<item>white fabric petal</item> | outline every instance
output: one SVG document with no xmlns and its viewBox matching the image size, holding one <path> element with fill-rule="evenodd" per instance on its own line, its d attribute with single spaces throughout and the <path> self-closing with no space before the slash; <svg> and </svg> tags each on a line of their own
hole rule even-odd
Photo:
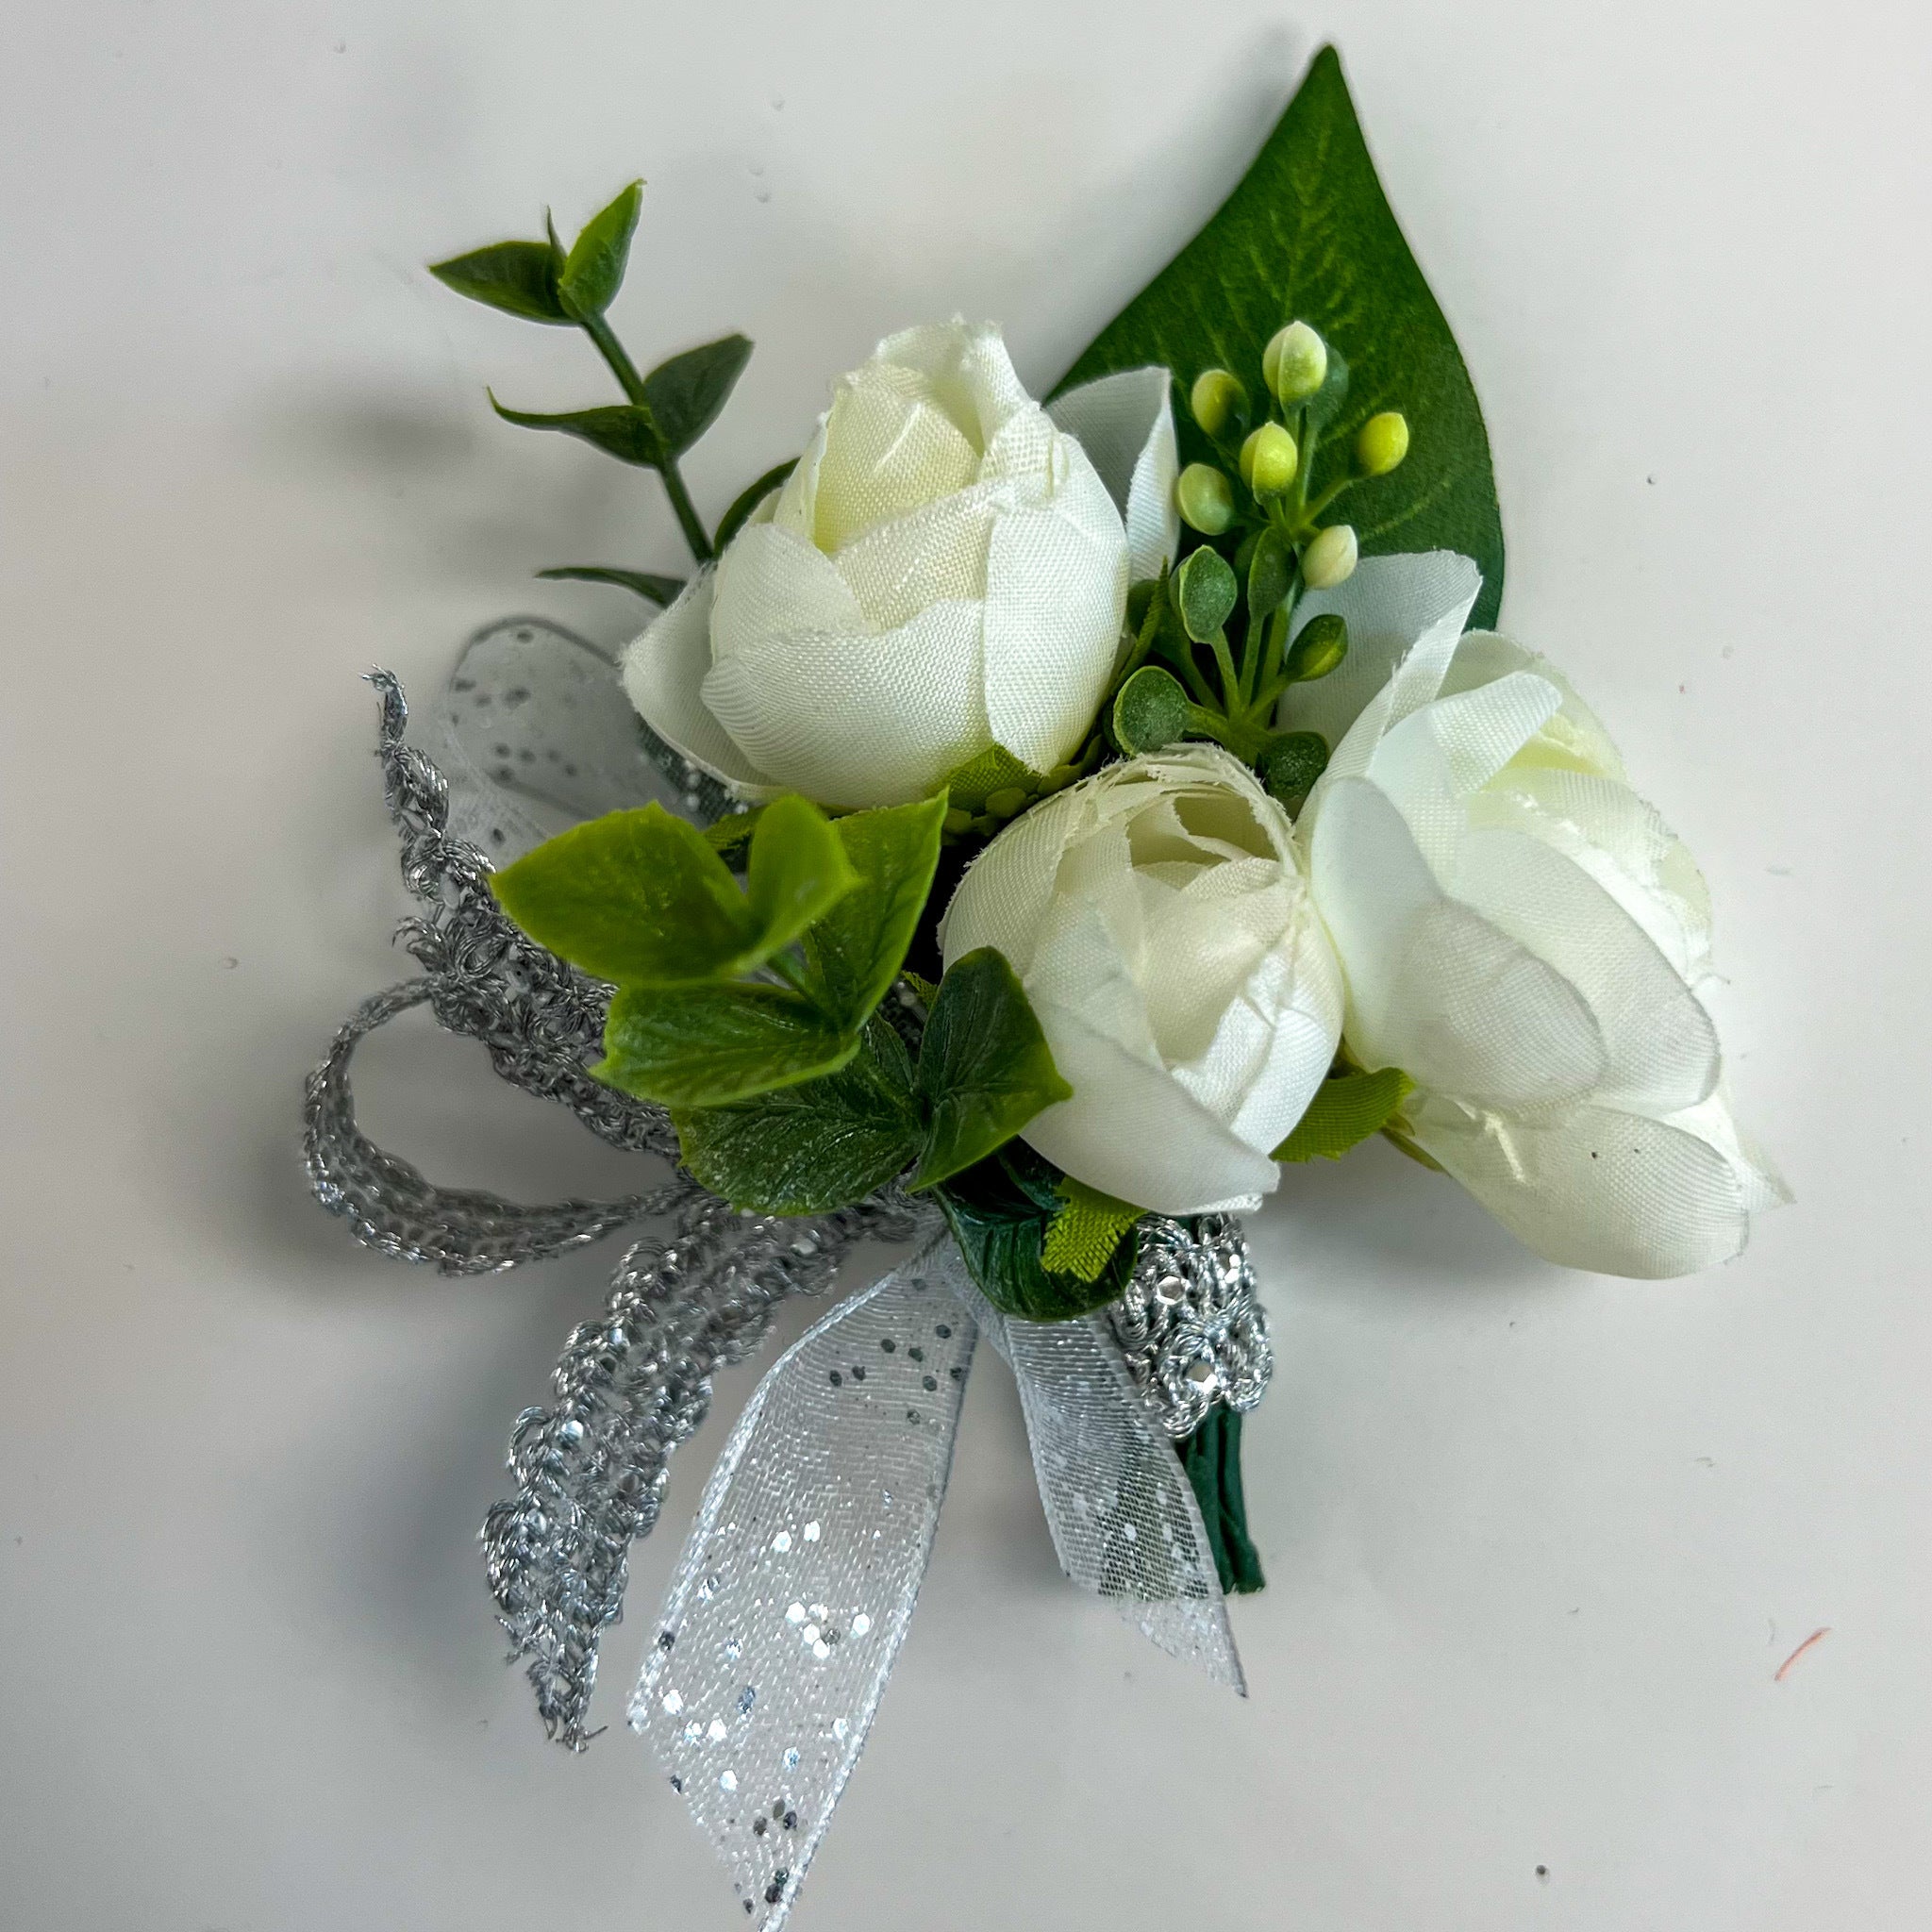
<svg viewBox="0 0 1932 1932">
<path fill-rule="evenodd" d="M 711 666 L 710 625 L 715 579 L 712 570 L 701 571 L 669 608 L 626 648 L 621 667 L 625 688 L 636 710 L 659 736 L 703 770 L 741 791 L 767 784 L 766 774 L 741 749 L 704 703 L 701 690 Z"/>
<path fill-rule="evenodd" d="M 1162 1067 L 1143 1061 L 1062 1008 L 1041 1000 L 1035 1008 L 1061 1075 L 1074 1087 L 1075 1099 L 1044 1109 L 1023 1131 L 1023 1138 L 1049 1159 L 1088 1185 L 1158 1213 L 1191 1214 L 1229 1196 L 1273 1192 L 1280 1173 L 1270 1158 L 1242 1141 L 1181 1088 Z M 1081 1104 L 1081 1094 L 1105 1096 L 1104 1105 Z"/>
<path fill-rule="evenodd" d="M 1067 392 L 1048 405 L 1048 413 L 1061 429 L 1075 437 L 1092 462 L 1125 526 L 1132 578 L 1154 577 L 1178 549 L 1179 520 L 1174 493 L 1179 465 L 1172 406 L 1173 377 L 1165 368 L 1155 367 L 1112 374 Z"/>
<path fill-rule="evenodd" d="M 776 637 L 812 631 L 863 631 L 871 628 L 851 589 L 836 564 L 814 546 L 775 522 L 747 526 L 731 544 L 715 570 L 716 591 L 710 622 L 711 655 L 722 661 Z"/>
<path fill-rule="evenodd" d="M 702 698 L 735 741 L 770 778 L 829 807 L 851 808 L 903 803 L 930 794 L 988 741 L 980 666 L 981 606 L 942 602 L 929 607 L 908 625 L 880 636 L 808 633 L 763 638 L 717 661 L 703 684 Z M 855 721 L 891 720 L 891 731 L 864 730 Z"/>
<path fill-rule="evenodd" d="M 1096 475 L 1075 444 L 1067 446 L 1068 471 L 1053 508 L 1014 512 L 993 525 L 987 558 L 985 616 L 985 716 L 992 738 L 1030 768 L 1042 774 L 1074 751 L 1091 724 L 1116 658 L 1126 593 L 1126 545 Z M 1098 503 L 1113 525 L 1097 542 L 1079 527 L 1083 511 L 1090 516 Z"/>
<path fill-rule="evenodd" d="M 1349 579 L 1332 590 L 1307 592 L 1295 608 L 1296 632 L 1316 614 L 1339 613 L 1349 625 L 1349 651 L 1341 665 L 1325 678 L 1288 688 L 1279 710 L 1280 728 L 1319 731 L 1337 754 L 1357 719 L 1388 686 L 1398 663 L 1412 658 L 1407 682 L 1424 690 L 1423 701 L 1434 696 L 1482 584 L 1474 562 L 1452 551 L 1364 558 Z M 1416 708 L 1412 698 L 1390 723 Z M 1346 768 L 1357 772 L 1366 760 L 1365 755 Z"/>
</svg>

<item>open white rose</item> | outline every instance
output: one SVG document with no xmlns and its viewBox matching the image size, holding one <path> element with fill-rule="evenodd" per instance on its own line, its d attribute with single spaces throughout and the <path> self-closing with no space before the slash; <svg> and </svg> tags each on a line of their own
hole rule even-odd
<svg viewBox="0 0 1932 1932">
<path fill-rule="evenodd" d="M 947 964 L 984 944 L 997 947 L 1020 976 L 1073 1097 L 1038 1114 L 1023 1137 L 1075 1179 L 1149 1209 L 1177 1215 L 1246 1204 L 1275 1188 L 1280 1174 L 1270 1154 L 1296 1123 L 1332 1063 L 1343 1008 L 1340 975 L 1298 862 L 1291 822 L 1244 767 L 1216 746 L 1191 743 L 1108 768 L 1030 810 L 1003 832 L 967 872 L 947 911 L 941 933 Z"/>
<path fill-rule="evenodd" d="M 830 807 L 891 806 L 931 794 L 953 774 L 997 744 L 1036 774 L 1066 760 L 1088 732 L 1116 659 L 1129 574 L 1153 575 L 1174 546 L 1174 443 L 1166 371 L 1146 369 L 1102 379 L 1043 411 L 1020 384 L 997 328 L 956 323 L 904 331 L 837 385 L 834 402 L 791 479 L 765 501 L 729 546 L 628 649 L 624 681 L 639 712 L 670 743 L 749 798 L 791 789 Z"/>
<path fill-rule="evenodd" d="M 1567 1265 L 1645 1278 L 1690 1273 L 1739 1252 L 1755 1213 L 1787 1197 L 1774 1171 L 1743 1141 L 1724 1093 L 1717 1032 L 1696 989 L 1708 974 L 1709 909 L 1703 883 L 1684 846 L 1628 785 L 1621 759 L 1599 724 L 1555 670 L 1523 647 L 1487 632 L 1457 635 L 1477 586 L 1474 565 L 1441 555 L 1366 561 L 1351 585 L 1310 604 L 1346 616 L 1353 637 L 1348 679 L 1300 694 L 1283 722 L 1344 733 L 1301 819 L 1314 892 L 1347 985 L 1346 1046 L 1365 1067 L 1400 1066 L 1418 1085 L 1404 1111 L 1415 1141 L 1538 1253 Z"/>
</svg>

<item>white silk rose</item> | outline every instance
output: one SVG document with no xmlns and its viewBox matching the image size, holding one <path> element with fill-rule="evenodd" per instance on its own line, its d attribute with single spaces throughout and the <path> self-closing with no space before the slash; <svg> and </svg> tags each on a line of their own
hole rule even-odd
<svg viewBox="0 0 1932 1932">
<path fill-rule="evenodd" d="M 1596 719 L 1547 662 L 1499 635 L 1460 631 L 1478 587 L 1474 564 L 1441 554 L 1366 560 L 1353 582 L 1303 607 L 1344 615 L 1352 637 L 1346 675 L 1296 694 L 1282 722 L 1340 740 L 1300 821 L 1314 894 L 1341 962 L 1348 994 L 1344 1044 L 1363 1067 L 1400 1067 L 1417 1084 L 1403 1111 L 1411 1140 L 1540 1255 L 1566 1265 L 1650 1279 L 1690 1273 L 1738 1253 L 1756 1212 L 1788 1198 L 1774 1170 L 1742 1138 L 1725 1097 L 1717 1031 L 1697 990 L 1709 976 L 1710 915 L 1705 886 L 1685 847 L 1629 786 L 1622 759 Z"/>
<path fill-rule="evenodd" d="M 1174 547 L 1174 440 L 1166 371 L 1141 370 L 1102 379 L 1044 410 L 1021 386 L 997 328 L 955 323 L 899 333 L 837 385 L 833 403 L 791 478 L 763 502 L 724 551 L 628 649 L 625 686 L 643 719 L 680 752 L 750 799 L 791 789 L 836 808 L 890 806 L 926 796 L 995 746 L 1038 774 L 1068 759 L 1088 733 L 1116 661 L 1129 575 L 1154 575 Z"/>
<path fill-rule="evenodd" d="M 1020 976 L 1073 1098 L 1044 1109 L 1023 1131 L 1023 1138 L 1075 1179 L 1144 1208 L 1175 1215 L 1250 1205 L 1278 1185 L 1272 1151 L 1297 1122 L 1333 1060 L 1343 1010 L 1341 977 L 1303 875 L 1289 818 L 1241 764 L 1214 745 L 1191 743 L 1114 766 L 1039 805 L 1003 831 L 965 874 L 941 926 L 946 964 L 985 944 L 997 948 Z"/>
</svg>

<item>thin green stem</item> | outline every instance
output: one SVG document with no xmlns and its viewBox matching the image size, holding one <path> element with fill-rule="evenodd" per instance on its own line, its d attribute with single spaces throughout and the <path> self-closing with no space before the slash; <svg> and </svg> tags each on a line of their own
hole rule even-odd
<svg viewBox="0 0 1932 1932">
<path fill-rule="evenodd" d="M 1199 703 L 1210 708 L 1216 708 L 1214 693 L 1196 659 L 1194 648 L 1191 642 L 1181 661 L 1184 677 L 1191 692 Z"/>
<path fill-rule="evenodd" d="M 1221 677 L 1224 708 L 1230 709 L 1239 704 L 1241 688 L 1239 676 L 1224 628 L 1216 632 L 1210 641 Z"/>
<path fill-rule="evenodd" d="M 643 379 L 603 314 L 578 316 L 579 325 L 597 349 L 631 404 L 650 413 Z M 689 549 L 699 565 L 710 561 L 715 553 L 683 480 L 675 457 L 667 451 L 661 462 L 657 466 Z"/>
</svg>

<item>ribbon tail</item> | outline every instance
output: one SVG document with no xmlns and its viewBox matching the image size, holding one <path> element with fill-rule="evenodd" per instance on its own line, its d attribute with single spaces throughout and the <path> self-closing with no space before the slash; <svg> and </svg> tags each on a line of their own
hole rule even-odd
<svg viewBox="0 0 1932 1932">
<path fill-rule="evenodd" d="M 831 1312 L 779 1358 L 758 1386 L 714 1470 L 670 1589 L 630 1708 L 631 1726 L 649 1737 L 671 1781 L 728 1865 L 750 1921 L 769 1932 L 782 1925 L 860 1752 L 914 1607 L 946 1488 L 977 1327 L 962 1304 L 967 1277 L 949 1236 Z"/>
<path fill-rule="evenodd" d="M 1106 1600 L 1159 1648 L 1246 1696 L 1246 1687 L 1207 1527 L 1191 1484 L 1172 1441 L 1151 1414 L 1102 1315 L 1049 1324 L 1007 1318 L 987 1303 L 973 1290 L 976 1318 L 1015 1374 L 1043 1508 L 1061 1566 L 1075 1585 Z"/>
</svg>

